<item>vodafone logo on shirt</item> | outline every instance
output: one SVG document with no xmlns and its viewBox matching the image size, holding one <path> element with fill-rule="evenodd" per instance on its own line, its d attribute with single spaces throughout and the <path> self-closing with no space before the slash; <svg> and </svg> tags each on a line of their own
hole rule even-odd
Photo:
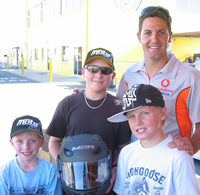
<svg viewBox="0 0 200 195">
<path fill-rule="evenodd" d="M 163 79 L 161 82 L 161 86 L 163 87 L 159 88 L 158 88 L 161 92 L 164 96 L 165 95 L 170 96 L 171 92 L 172 94 L 173 92 L 174 91 L 166 88 L 170 85 L 170 81 L 167 79 Z"/>
<path fill-rule="evenodd" d="M 170 83 L 170 82 L 168 79 L 164 79 L 164 81 L 163 79 L 161 83 L 162 87 L 168 87 Z"/>
</svg>

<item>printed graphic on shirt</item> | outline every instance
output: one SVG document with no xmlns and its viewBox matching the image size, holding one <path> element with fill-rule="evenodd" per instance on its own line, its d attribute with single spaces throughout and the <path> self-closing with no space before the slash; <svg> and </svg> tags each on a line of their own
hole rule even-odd
<svg viewBox="0 0 200 195">
<path fill-rule="evenodd" d="M 11 187 L 9 191 L 9 194 L 16 195 L 25 195 L 29 194 L 40 195 L 47 195 L 47 186 L 43 185 L 45 186 L 41 186 L 37 188 L 33 187 L 31 188 L 27 188 L 25 189 L 21 187 Z"/>
<path fill-rule="evenodd" d="M 148 194 L 158 195 L 162 194 L 164 189 L 162 185 L 165 179 L 165 176 L 155 170 L 150 170 L 149 168 L 139 167 L 133 167 L 135 168 L 131 168 L 127 174 L 127 177 L 124 184 L 124 194 L 131 195 L 150 195 Z"/>
<path fill-rule="evenodd" d="M 122 105 L 122 100 L 118 99 L 114 99 L 114 102 L 116 106 Z"/>
</svg>

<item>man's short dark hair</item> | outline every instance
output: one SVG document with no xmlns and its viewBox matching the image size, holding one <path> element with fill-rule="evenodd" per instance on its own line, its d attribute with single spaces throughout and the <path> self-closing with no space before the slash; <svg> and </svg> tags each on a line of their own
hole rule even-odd
<svg viewBox="0 0 200 195">
<path fill-rule="evenodd" d="M 142 26 L 144 19 L 152 17 L 153 19 L 153 17 L 157 17 L 162 19 L 167 22 L 167 24 L 169 32 L 171 32 L 171 22 L 172 24 L 171 16 L 168 16 L 164 14 L 164 13 L 159 10 L 155 9 L 156 10 L 153 10 L 147 13 L 143 16 L 139 18 L 139 32 L 141 35 L 142 27 Z"/>
</svg>

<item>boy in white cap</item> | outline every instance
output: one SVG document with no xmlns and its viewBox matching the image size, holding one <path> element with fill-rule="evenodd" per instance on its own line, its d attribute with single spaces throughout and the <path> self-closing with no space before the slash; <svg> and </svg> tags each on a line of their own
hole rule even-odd
<svg viewBox="0 0 200 195">
<path fill-rule="evenodd" d="M 122 109 L 123 111 L 107 119 L 115 123 L 129 120 L 128 122 L 132 132 L 139 140 L 136 141 L 124 147 L 121 151 L 118 162 L 116 182 L 115 183 L 114 190 L 117 194 L 122 195 L 145 194 L 165 194 L 167 195 L 172 194 L 189 195 L 187 194 L 199 195 L 199 190 L 195 175 L 194 163 L 192 157 L 184 151 L 179 151 L 176 149 L 170 149 L 167 144 L 173 140 L 172 136 L 164 133 L 163 128 L 167 115 L 167 109 L 161 92 L 156 88 L 150 85 L 141 84 L 139 85 L 135 85 L 124 94 L 122 101 Z"/>
<path fill-rule="evenodd" d="M 27 194 L 39 194 L 58 195 L 62 194 L 61 186 L 57 174 L 57 169 L 55 165 L 37 156 L 39 149 L 44 143 L 44 139 L 42 131 L 42 126 L 40 121 L 38 118 L 31 116 L 27 115 L 15 119 L 13 123 L 10 135 L 10 142 L 16 151 L 17 157 L 0 168 L 0 195 L 7 195 L 11 194 L 15 195 L 20 194 L 20 195 Z"/>
</svg>

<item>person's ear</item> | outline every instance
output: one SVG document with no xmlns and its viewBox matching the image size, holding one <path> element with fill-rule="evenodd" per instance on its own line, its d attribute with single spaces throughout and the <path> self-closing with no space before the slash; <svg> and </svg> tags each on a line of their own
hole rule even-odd
<svg viewBox="0 0 200 195">
<path fill-rule="evenodd" d="M 112 80 L 115 78 L 116 74 L 116 72 L 113 72 L 112 75 Z"/>
<path fill-rule="evenodd" d="M 171 43 L 172 38 L 172 34 L 174 33 L 170 32 L 168 39 L 168 43 Z"/>
<path fill-rule="evenodd" d="M 163 107 L 165 108 L 162 108 L 161 119 L 164 120 L 167 118 L 167 107 Z"/>
<path fill-rule="evenodd" d="M 12 139 L 9 140 L 12 146 L 14 147 L 14 143 Z"/>
<path fill-rule="evenodd" d="M 44 139 L 41 141 L 40 148 L 44 145 L 45 139 Z"/>
<path fill-rule="evenodd" d="M 139 43 L 141 43 L 141 36 L 139 32 L 138 31 L 137 35 Z"/>
<path fill-rule="evenodd" d="M 82 75 L 85 79 L 85 68 L 83 66 L 81 70 L 82 71 Z"/>
</svg>

